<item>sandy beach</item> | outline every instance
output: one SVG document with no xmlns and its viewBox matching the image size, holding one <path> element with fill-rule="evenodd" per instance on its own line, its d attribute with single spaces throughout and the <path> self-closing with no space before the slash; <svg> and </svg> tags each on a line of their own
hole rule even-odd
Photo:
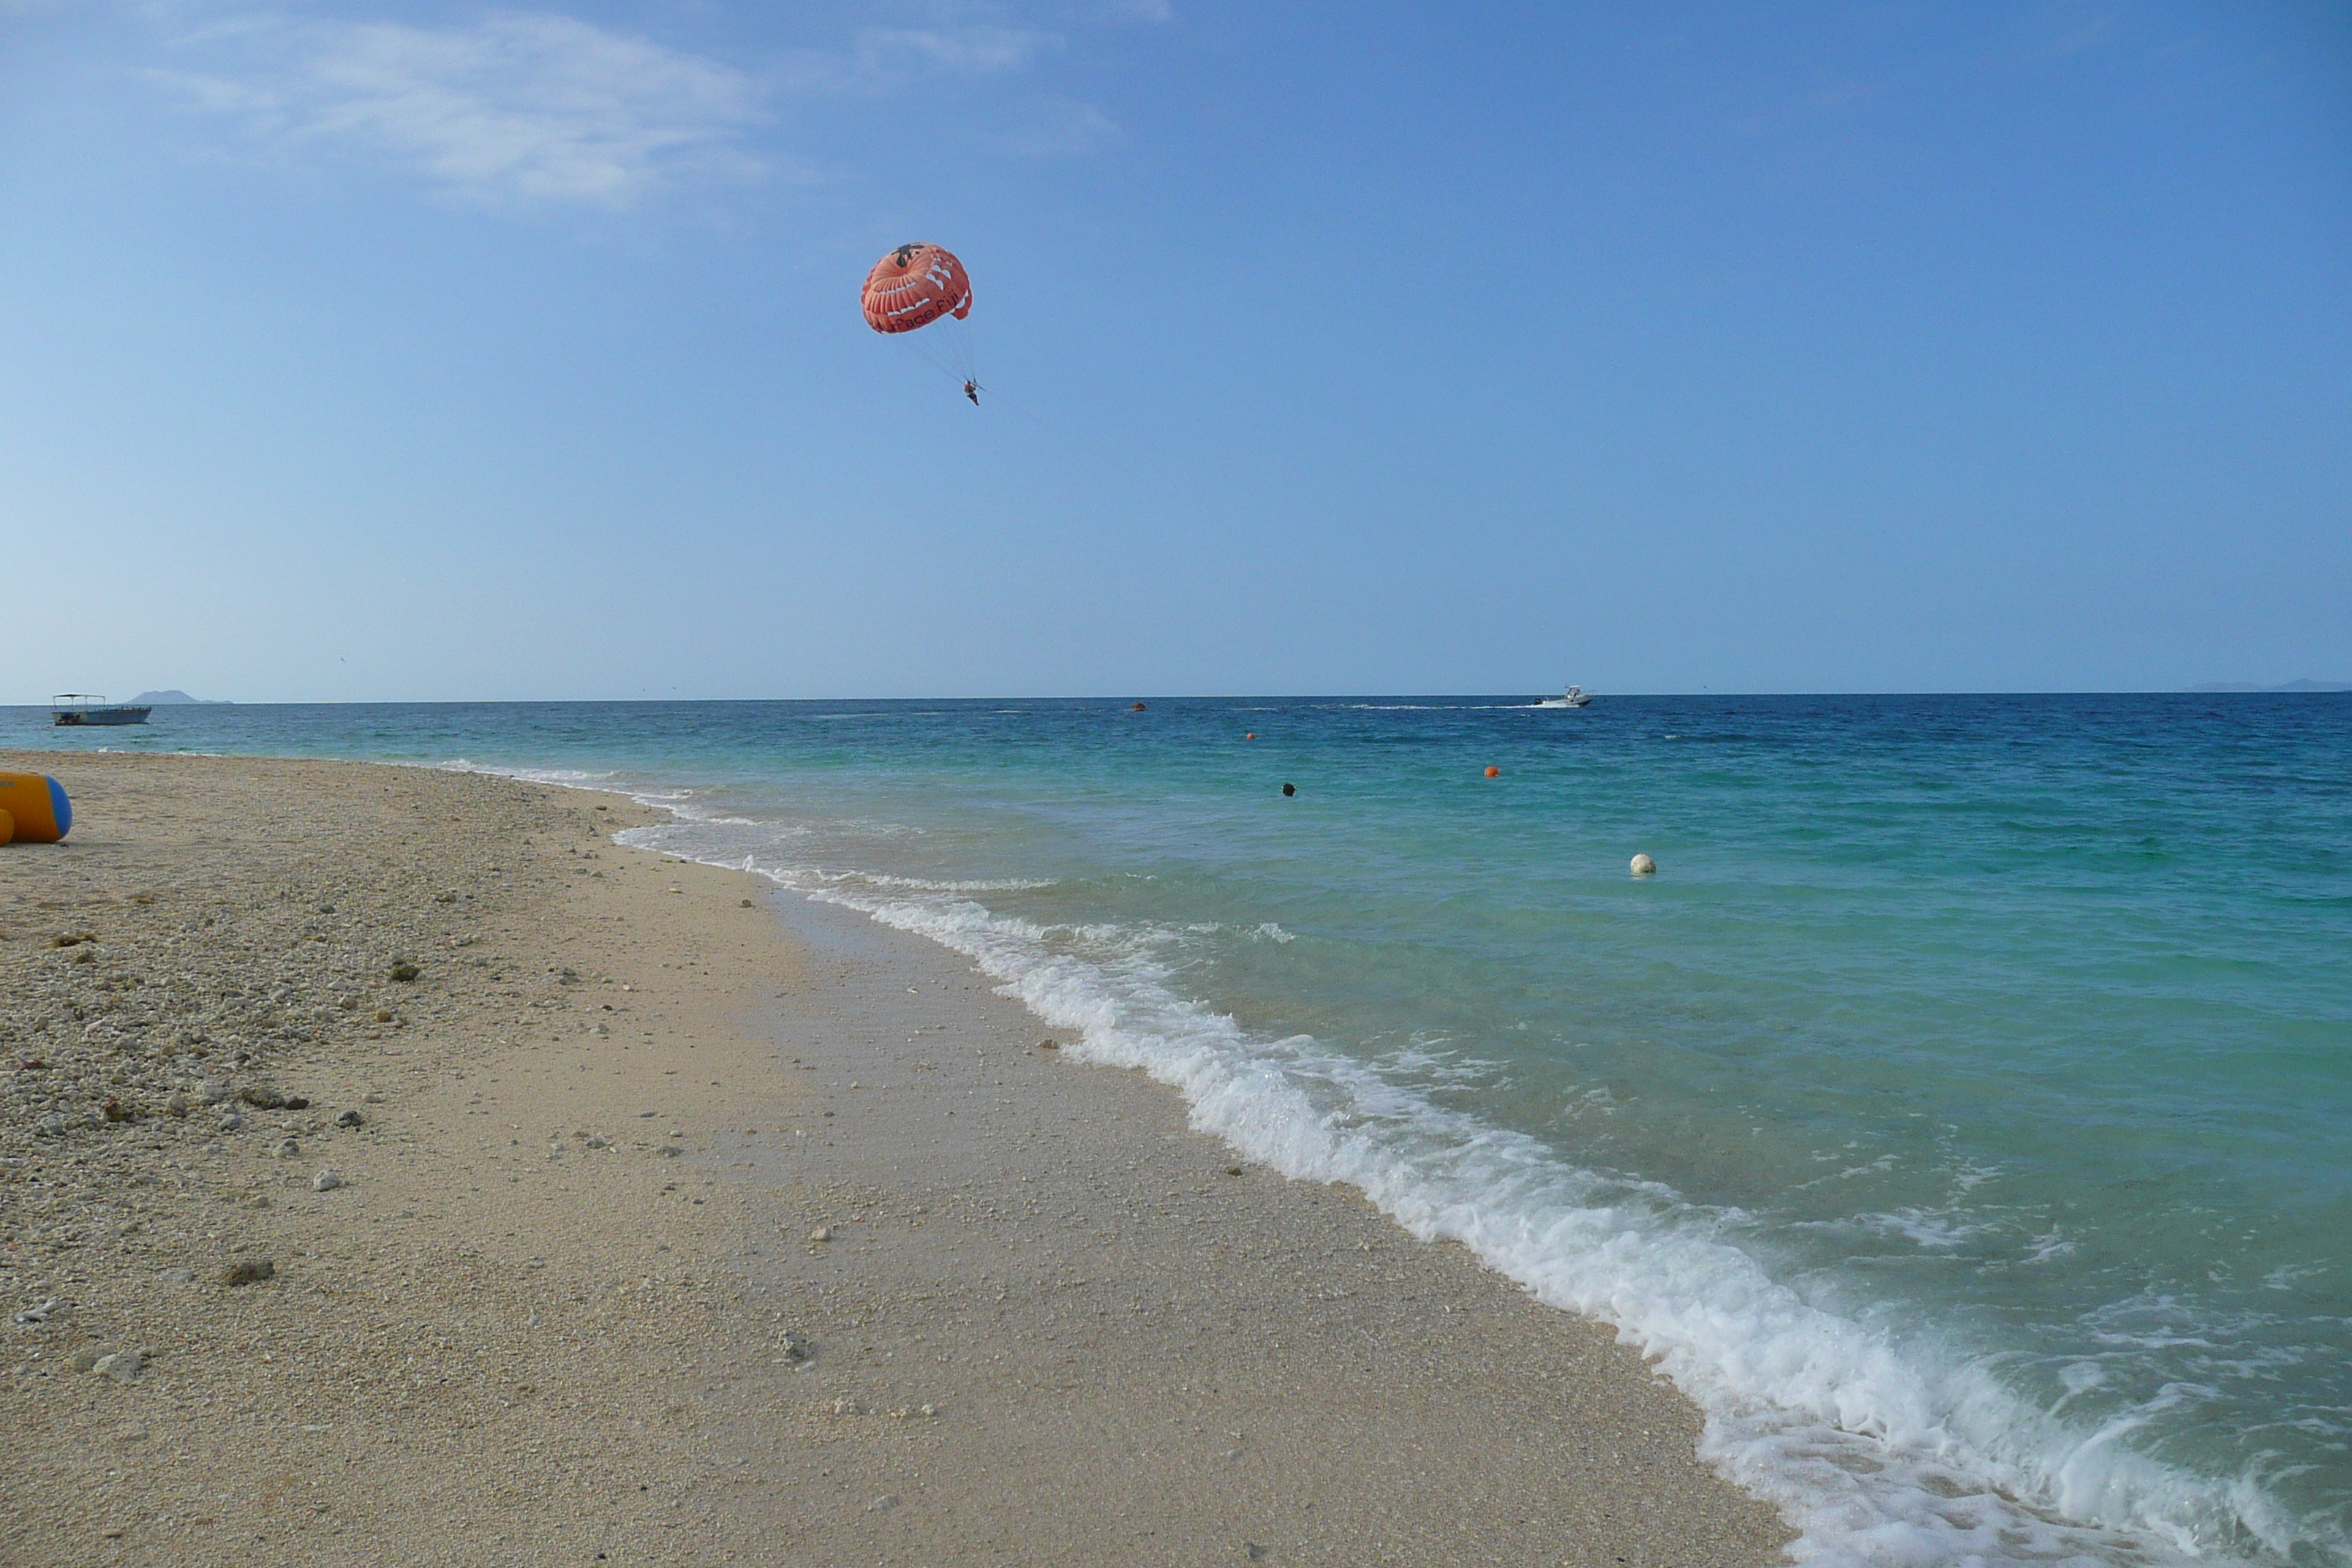
<svg viewBox="0 0 2352 1568">
<path fill-rule="evenodd" d="M 1073 1063 L 961 959 L 839 910 L 778 898 L 756 879 L 614 846 L 611 835 L 656 815 L 625 799 L 472 774 L 331 763 L 14 752 L 0 766 L 58 773 L 77 802 L 68 844 L 0 848 L 0 1304 L 9 1312 L 1 1561 L 32 1563 L 1242 1563 L 1742 1564 L 1780 1561 L 1781 1521 L 1695 1459 L 1699 1415 L 1600 1326 L 1544 1307 L 1456 1247 L 1417 1243 L 1347 1189 L 1286 1181 L 1188 1128 L 1182 1102 L 1137 1074 Z"/>
</svg>

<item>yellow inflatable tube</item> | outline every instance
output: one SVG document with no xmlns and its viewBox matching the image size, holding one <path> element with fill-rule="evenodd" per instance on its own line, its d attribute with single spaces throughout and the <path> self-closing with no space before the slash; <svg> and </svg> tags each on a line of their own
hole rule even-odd
<svg viewBox="0 0 2352 1568">
<path fill-rule="evenodd" d="M 5 810 L 0 810 L 0 846 L 4 846 L 13 840 L 14 833 L 14 825 L 13 816 Z"/>
<path fill-rule="evenodd" d="M 64 789 L 54 778 L 34 773 L 0 773 L 0 815 L 9 818 L 12 831 L 8 837 L 0 837 L 0 842 L 55 843 L 62 840 L 71 826 L 71 805 Z"/>
</svg>

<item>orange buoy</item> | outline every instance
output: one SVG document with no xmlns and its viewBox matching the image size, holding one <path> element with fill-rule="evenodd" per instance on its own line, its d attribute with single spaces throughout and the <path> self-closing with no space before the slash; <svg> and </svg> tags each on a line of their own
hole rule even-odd
<svg viewBox="0 0 2352 1568">
<path fill-rule="evenodd" d="M 1245 732 L 1244 740 L 1254 741 L 1255 738 L 1255 731 L 1250 732 Z"/>
<path fill-rule="evenodd" d="M 73 822 L 70 804 L 64 789 L 53 777 L 37 773 L 0 773 L 0 810 L 7 813 L 12 822 L 11 841 L 24 843 L 56 843 L 64 838 Z"/>
<path fill-rule="evenodd" d="M 1485 776 L 1490 779 L 1499 777 L 1501 770 L 1497 766 L 1488 765 L 1484 771 Z"/>
</svg>

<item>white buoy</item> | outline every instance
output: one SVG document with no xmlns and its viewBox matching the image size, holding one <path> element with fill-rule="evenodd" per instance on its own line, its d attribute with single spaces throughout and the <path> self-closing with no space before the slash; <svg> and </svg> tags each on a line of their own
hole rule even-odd
<svg viewBox="0 0 2352 1568">
<path fill-rule="evenodd" d="M 1631 858 L 1631 873 L 1636 876 L 1647 876 L 1655 874 L 1657 868 L 1652 857 L 1645 853 L 1638 853 Z"/>
</svg>

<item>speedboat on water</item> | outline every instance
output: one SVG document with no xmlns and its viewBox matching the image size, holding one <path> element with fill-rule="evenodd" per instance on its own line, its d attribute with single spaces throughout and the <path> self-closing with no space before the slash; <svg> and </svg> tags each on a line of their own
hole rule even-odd
<svg viewBox="0 0 2352 1568">
<path fill-rule="evenodd" d="M 1580 708 L 1589 705 L 1593 698 L 1578 685 L 1569 685 L 1561 696 L 1539 700 L 1535 705 L 1541 708 Z"/>
<path fill-rule="evenodd" d="M 146 723 L 152 711 L 151 705 L 110 705 L 102 695 L 81 693 L 60 693 L 52 700 L 53 725 L 64 727 L 92 726 L 114 726 Z"/>
</svg>

